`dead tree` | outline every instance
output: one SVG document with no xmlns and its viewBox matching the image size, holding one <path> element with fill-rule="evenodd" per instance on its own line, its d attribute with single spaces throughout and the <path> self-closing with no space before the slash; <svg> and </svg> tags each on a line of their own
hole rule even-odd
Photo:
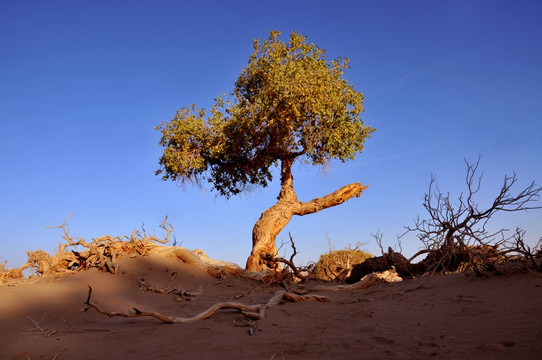
<svg viewBox="0 0 542 360">
<path fill-rule="evenodd" d="M 477 176 L 480 158 L 473 165 L 466 160 L 467 170 L 465 181 L 467 188 L 466 192 L 460 194 L 455 204 L 450 197 L 450 193 L 441 192 L 436 183 L 436 178 L 432 175 L 428 191 L 425 195 L 423 205 L 430 217 L 422 220 L 418 217 L 413 227 L 407 227 L 405 234 L 413 231 L 418 233 L 417 237 L 424 245 L 424 249 L 415 254 L 410 260 L 422 254 L 428 253 L 427 257 L 423 262 L 428 272 L 437 271 L 454 271 L 466 264 L 476 271 L 480 264 L 491 268 L 497 259 L 501 255 L 497 248 L 508 240 L 505 233 L 507 229 L 501 229 L 495 232 L 490 232 L 487 227 L 489 221 L 496 212 L 512 212 L 534 210 L 542 207 L 532 205 L 539 197 L 542 187 L 537 187 L 534 181 L 516 194 L 512 194 L 512 189 L 518 180 L 515 172 L 510 176 L 505 176 L 502 187 L 491 204 L 486 207 L 481 207 L 475 200 L 475 196 L 479 192 L 483 175 Z"/>
<path fill-rule="evenodd" d="M 164 239 L 160 239 L 153 235 L 147 235 L 143 229 L 143 235 L 135 229 L 130 236 L 113 236 L 105 235 L 88 242 L 83 238 L 76 239 L 69 234 L 69 226 L 68 221 L 73 215 L 72 213 L 60 226 L 50 226 L 45 229 L 56 228 L 62 229 L 65 243 L 60 244 L 57 253 L 52 256 L 41 250 L 29 251 L 27 262 L 19 268 L 20 272 L 28 268 L 34 269 L 39 276 L 48 275 L 59 275 L 72 270 L 82 270 L 93 268 L 113 273 L 117 273 L 117 260 L 122 255 L 144 255 L 158 243 L 165 244 L 169 242 L 169 238 L 174 229 L 167 221 L 167 214 L 160 226 L 166 233 Z"/>
</svg>

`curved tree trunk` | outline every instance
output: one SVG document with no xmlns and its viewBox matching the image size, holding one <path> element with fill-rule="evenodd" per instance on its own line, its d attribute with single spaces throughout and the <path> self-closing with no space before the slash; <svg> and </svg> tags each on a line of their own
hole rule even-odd
<svg viewBox="0 0 542 360">
<path fill-rule="evenodd" d="M 299 202 L 293 187 L 293 177 L 291 172 L 291 168 L 294 158 L 290 159 L 282 160 L 281 167 L 281 190 L 278 197 L 278 202 L 274 206 L 263 212 L 261 216 L 254 226 L 252 236 L 253 246 L 252 251 L 247 261 L 246 269 L 252 271 L 260 271 L 269 269 L 274 270 L 281 270 L 277 263 L 265 261 L 261 256 L 268 255 L 276 258 L 278 254 L 275 241 L 276 237 L 289 222 L 293 215 L 304 215 L 314 213 L 327 208 L 341 204 L 355 196 L 359 197 L 368 186 L 363 186 L 359 183 L 355 183 L 342 187 L 334 192 L 322 197 L 316 198 L 308 202 Z"/>
</svg>

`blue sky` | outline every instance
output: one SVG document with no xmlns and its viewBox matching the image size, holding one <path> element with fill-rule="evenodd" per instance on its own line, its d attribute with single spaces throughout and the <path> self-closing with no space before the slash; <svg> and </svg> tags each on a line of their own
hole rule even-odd
<svg viewBox="0 0 542 360">
<path fill-rule="evenodd" d="M 365 249 L 377 254 L 379 250 L 369 233 L 383 232 L 385 244 L 393 246 L 396 236 L 419 215 L 423 217 L 422 200 L 432 172 L 437 176 L 440 188 L 456 195 L 464 189 L 465 158 L 474 161 L 482 155 L 480 167 L 485 173 L 479 204 L 487 204 L 500 188 L 505 174 L 517 171 L 519 188 L 533 182 L 542 183 L 542 123 L 540 107 L 542 94 L 542 1 L 272 1 L 88 1 L 25 1 L 7 0 L 0 2 L 0 261 L 8 260 L 8 267 L 24 264 L 26 249 L 53 251 L 61 239 L 59 229 L 43 229 L 47 226 L 60 224 L 72 213 L 69 233 L 89 239 L 103 235 L 124 235 L 144 224 L 147 231 L 161 233 L 158 226 L 167 213 L 182 246 L 204 249 L 212 257 L 244 264 L 251 248 L 251 229 L 262 212 L 276 202 L 278 183 L 252 193 L 227 200 L 206 189 L 181 188 L 154 175 L 160 153 L 158 132 L 152 127 L 171 118 L 177 109 L 190 103 L 208 108 L 219 93 L 229 91 L 248 60 L 254 38 L 265 38 L 272 29 L 283 31 L 284 38 L 294 29 L 327 51 L 327 58 L 348 57 L 352 63 L 345 76 L 365 97 L 364 121 L 377 129 L 355 161 L 334 164 L 327 175 L 317 169 L 294 164 L 295 186 L 301 201 L 321 196 L 353 181 L 371 185 L 360 198 L 316 214 L 294 218 L 277 240 L 287 240 L 290 230 L 300 252 L 296 261 L 305 263 L 328 250 L 328 237 L 337 249 L 362 241 Z M 542 210 L 495 217 L 493 227 L 524 227 L 531 245 L 542 235 Z M 413 235 L 403 238 L 403 251 L 410 255 L 421 246 Z"/>
</svg>

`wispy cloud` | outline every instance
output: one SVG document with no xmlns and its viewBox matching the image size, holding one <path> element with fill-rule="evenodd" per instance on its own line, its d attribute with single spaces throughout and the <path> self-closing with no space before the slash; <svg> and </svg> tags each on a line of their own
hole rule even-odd
<svg viewBox="0 0 542 360">
<path fill-rule="evenodd" d="M 423 148 L 414 150 L 406 152 L 397 153 L 377 158 L 373 159 L 365 159 L 359 162 L 359 165 L 366 165 L 385 162 L 394 160 L 407 158 L 421 154 L 432 150 L 437 146 L 431 146 Z"/>
<path fill-rule="evenodd" d="M 446 67 L 448 63 L 434 63 L 436 64 L 431 64 L 414 71 L 411 72 L 399 78 L 396 83 L 396 86 L 399 87 L 403 86 L 407 84 L 413 79 L 417 77 L 421 76 L 434 70 L 439 68 Z"/>
<path fill-rule="evenodd" d="M 445 62 L 437 62 L 439 63 L 430 64 L 420 68 L 412 70 L 412 71 L 406 74 L 401 76 L 397 79 L 389 83 L 379 90 L 378 94 L 380 95 L 384 93 L 389 91 L 393 91 L 408 85 L 408 84 L 412 83 L 415 79 L 420 77 L 437 69 L 447 67 L 449 64 Z"/>
</svg>

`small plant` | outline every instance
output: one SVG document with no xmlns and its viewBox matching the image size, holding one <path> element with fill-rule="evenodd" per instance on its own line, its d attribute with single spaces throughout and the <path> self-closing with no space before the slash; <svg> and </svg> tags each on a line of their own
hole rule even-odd
<svg viewBox="0 0 542 360">
<path fill-rule="evenodd" d="M 313 277 L 319 280 L 330 281 L 344 281 L 349 277 L 354 265 L 362 263 L 367 259 L 373 257 L 372 254 L 359 249 L 360 243 L 354 248 L 349 248 L 342 250 L 334 250 L 330 248 L 329 252 L 320 256 L 319 260 L 314 267 L 312 274 Z"/>
</svg>

